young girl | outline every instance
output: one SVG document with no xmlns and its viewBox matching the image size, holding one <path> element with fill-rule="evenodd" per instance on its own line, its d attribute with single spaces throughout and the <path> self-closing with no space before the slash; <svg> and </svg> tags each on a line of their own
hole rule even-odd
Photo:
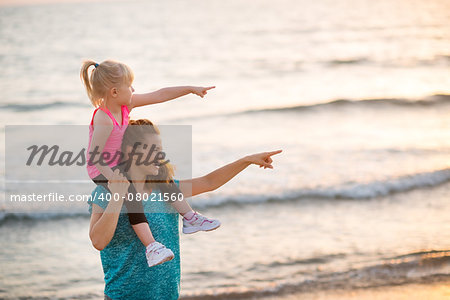
<svg viewBox="0 0 450 300">
<path fill-rule="evenodd" d="M 80 73 L 81 78 L 86 88 L 88 96 L 95 108 L 89 128 L 89 144 L 87 154 L 87 168 L 89 176 L 96 184 L 101 185 L 108 189 L 108 182 L 120 178 L 125 181 L 129 179 L 118 172 L 122 169 L 119 164 L 120 158 L 116 153 L 121 151 L 121 146 L 124 133 L 128 126 L 130 110 L 136 107 L 164 102 L 191 93 L 195 94 L 203 98 L 212 87 L 199 87 L 185 86 L 165 88 L 146 94 L 133 94 L 134 90 L 132 86 L 134 75 L 131 69 L 125 64 L 112 60 L 107 60 L 99 64 L 91 60 L 83 61 Z M 129 220 L 137 236 L 146 248 L 146 256 L 149 267 L 171 260 L 174 256 L 172 251 L 156 241 L 153 237 L 143 210 L 141 201 L 128 200 L 124 202 L 128 212 Z M 183 217 L 183 233 L 193 233 L 199 231 L 208 231 L 218 228 L 220 224 L 219 220 L 210 219 L 194 211 L 187 203 L 189 210 L 178 211 Z M 172 182 L 161 186 L 161 190 L 173 191 L 176 187 Z M 129 184 L 129 193 L 136 194 L 135 186 Z M 90 66 L 94 66 L 89 77 L 88 73 Z"/>
</svg>

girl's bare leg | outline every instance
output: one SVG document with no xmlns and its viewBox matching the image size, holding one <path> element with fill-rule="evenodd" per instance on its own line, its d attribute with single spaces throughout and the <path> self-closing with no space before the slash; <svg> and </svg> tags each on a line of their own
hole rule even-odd
<svg viewBox="0 0 450 300">
<path fill-rule="evenodd" d="M 194 213 L 193 209 L 191 207 L 185 198 L 180 201 L 178 200 L 171 202 L 171 205 L 183 216 L 190 212 Z M 185 217 L 190 217 L 189 214 Z"/>
<path fill-rule="evenodd" d="M 148 247 L 147 246 L 155 241 L 155 240 L 152 234 L 148 223 L 144 222 L 143 223 L 139 223 L 134 225 L 132 225 L 132 227 L 138 237 L 144 246 Z"/>
</svg>

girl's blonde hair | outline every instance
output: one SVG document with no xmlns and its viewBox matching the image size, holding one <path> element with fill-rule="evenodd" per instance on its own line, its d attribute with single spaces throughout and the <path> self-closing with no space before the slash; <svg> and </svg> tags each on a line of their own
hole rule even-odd
<svg viewBox="0 0 450 300">
<path fill-rule="evenodd" d="M 127 84 L 131 85 L 134 79 L 134 74 L 130 67 L 120 62 L 113 60 L 106 60 L 99 64 L 92 60 L 84 60 L 80 72 L 80 77 L 85 85 L 88 96 L 90 99 L 92 104 L 96 107 L 100 106 L 104 97 L 107 94 L 108 90 L 115 86 L 123 84 Z M 94 66 L 90 76 L 88 74 L 88 70 L 90 66 Z"/>
</svg>

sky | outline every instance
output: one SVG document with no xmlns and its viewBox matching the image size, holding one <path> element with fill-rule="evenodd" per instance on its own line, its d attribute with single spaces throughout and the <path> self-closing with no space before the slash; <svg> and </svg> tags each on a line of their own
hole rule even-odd
<svg viewBox="0 0 450 300">
<path fill-rule="evenodd" d="M 60 3 L 68 3 L 87 2 L 103 2 L 107 1 L 114 2 L 114 0 L 0 0 L 0 6 L 11 6 L 32 5 L 39 4 Z"/>
</svg>

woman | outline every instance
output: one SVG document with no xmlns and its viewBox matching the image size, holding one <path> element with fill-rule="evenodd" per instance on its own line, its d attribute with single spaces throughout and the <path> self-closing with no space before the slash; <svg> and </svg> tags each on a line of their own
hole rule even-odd
<svg viewBox="0 0 450 300">
<path fill-rule="evenodd" d="M 91 214 L 90 227 L 90 238 L 94 247 L 100 251 L 105 281 L 105 299 L 178 299 L 180 290 L 179 220 L 177 211 L 189 208 L 187 201 L 175 201 L 168 203 L 164 201 L 143 201 L 145 215 L 155 239 L 173 251 L 175 257 L 171 261 L 149 268 L 146 262 L 142 244 L 134 232 L 128 220 L 125 207 L 122 203 L 127 196 L 129 181 L 123 181 L 122 175 L 116 169 L 113 179 L 108 185 L 113 195 L 119 196 L 117 201 L 108 201 L 111 195 L 103 186 L 99 186 L 93 191 L 89 209 Z M 132 180 L 137 193 L 155 195 L 161 190 L 169 190 L 181 192 L 184 198 L 190 197 L 214 190 L 223 185 L 251 164 L 255 164 L 265 168 L 273 168 L 271 156 L 282 152 L 280 150 L 250 155 L 222 167 L 204 176 L 187 180 L 178 181 L 172 179 L 173 171 L 169 164 L 161 166 L 153 164 L 137 164 L 133 159 L 125 175 Z M 127 158 L 135 142 L 139 142 L 143 145 L 154 145 L 161 150 L 161 141 L 158 129 L 149 121 L 144 119 L 136 121 L 131 121 L 130 125 L 138 125 L 138 135 L 132 132 L 136 126 L 130 126 L 125 133 L 122 146 L 122 150 Z M 154 182 L 152 174 L 155 174 L 155 168 L 165 168 L 160 174 L 164 174 L 164 184 Z M 179 188 L 170 187 L 174 182 Z M 141 139 L 136 141 L 136 135 Z"/>
</svg>

